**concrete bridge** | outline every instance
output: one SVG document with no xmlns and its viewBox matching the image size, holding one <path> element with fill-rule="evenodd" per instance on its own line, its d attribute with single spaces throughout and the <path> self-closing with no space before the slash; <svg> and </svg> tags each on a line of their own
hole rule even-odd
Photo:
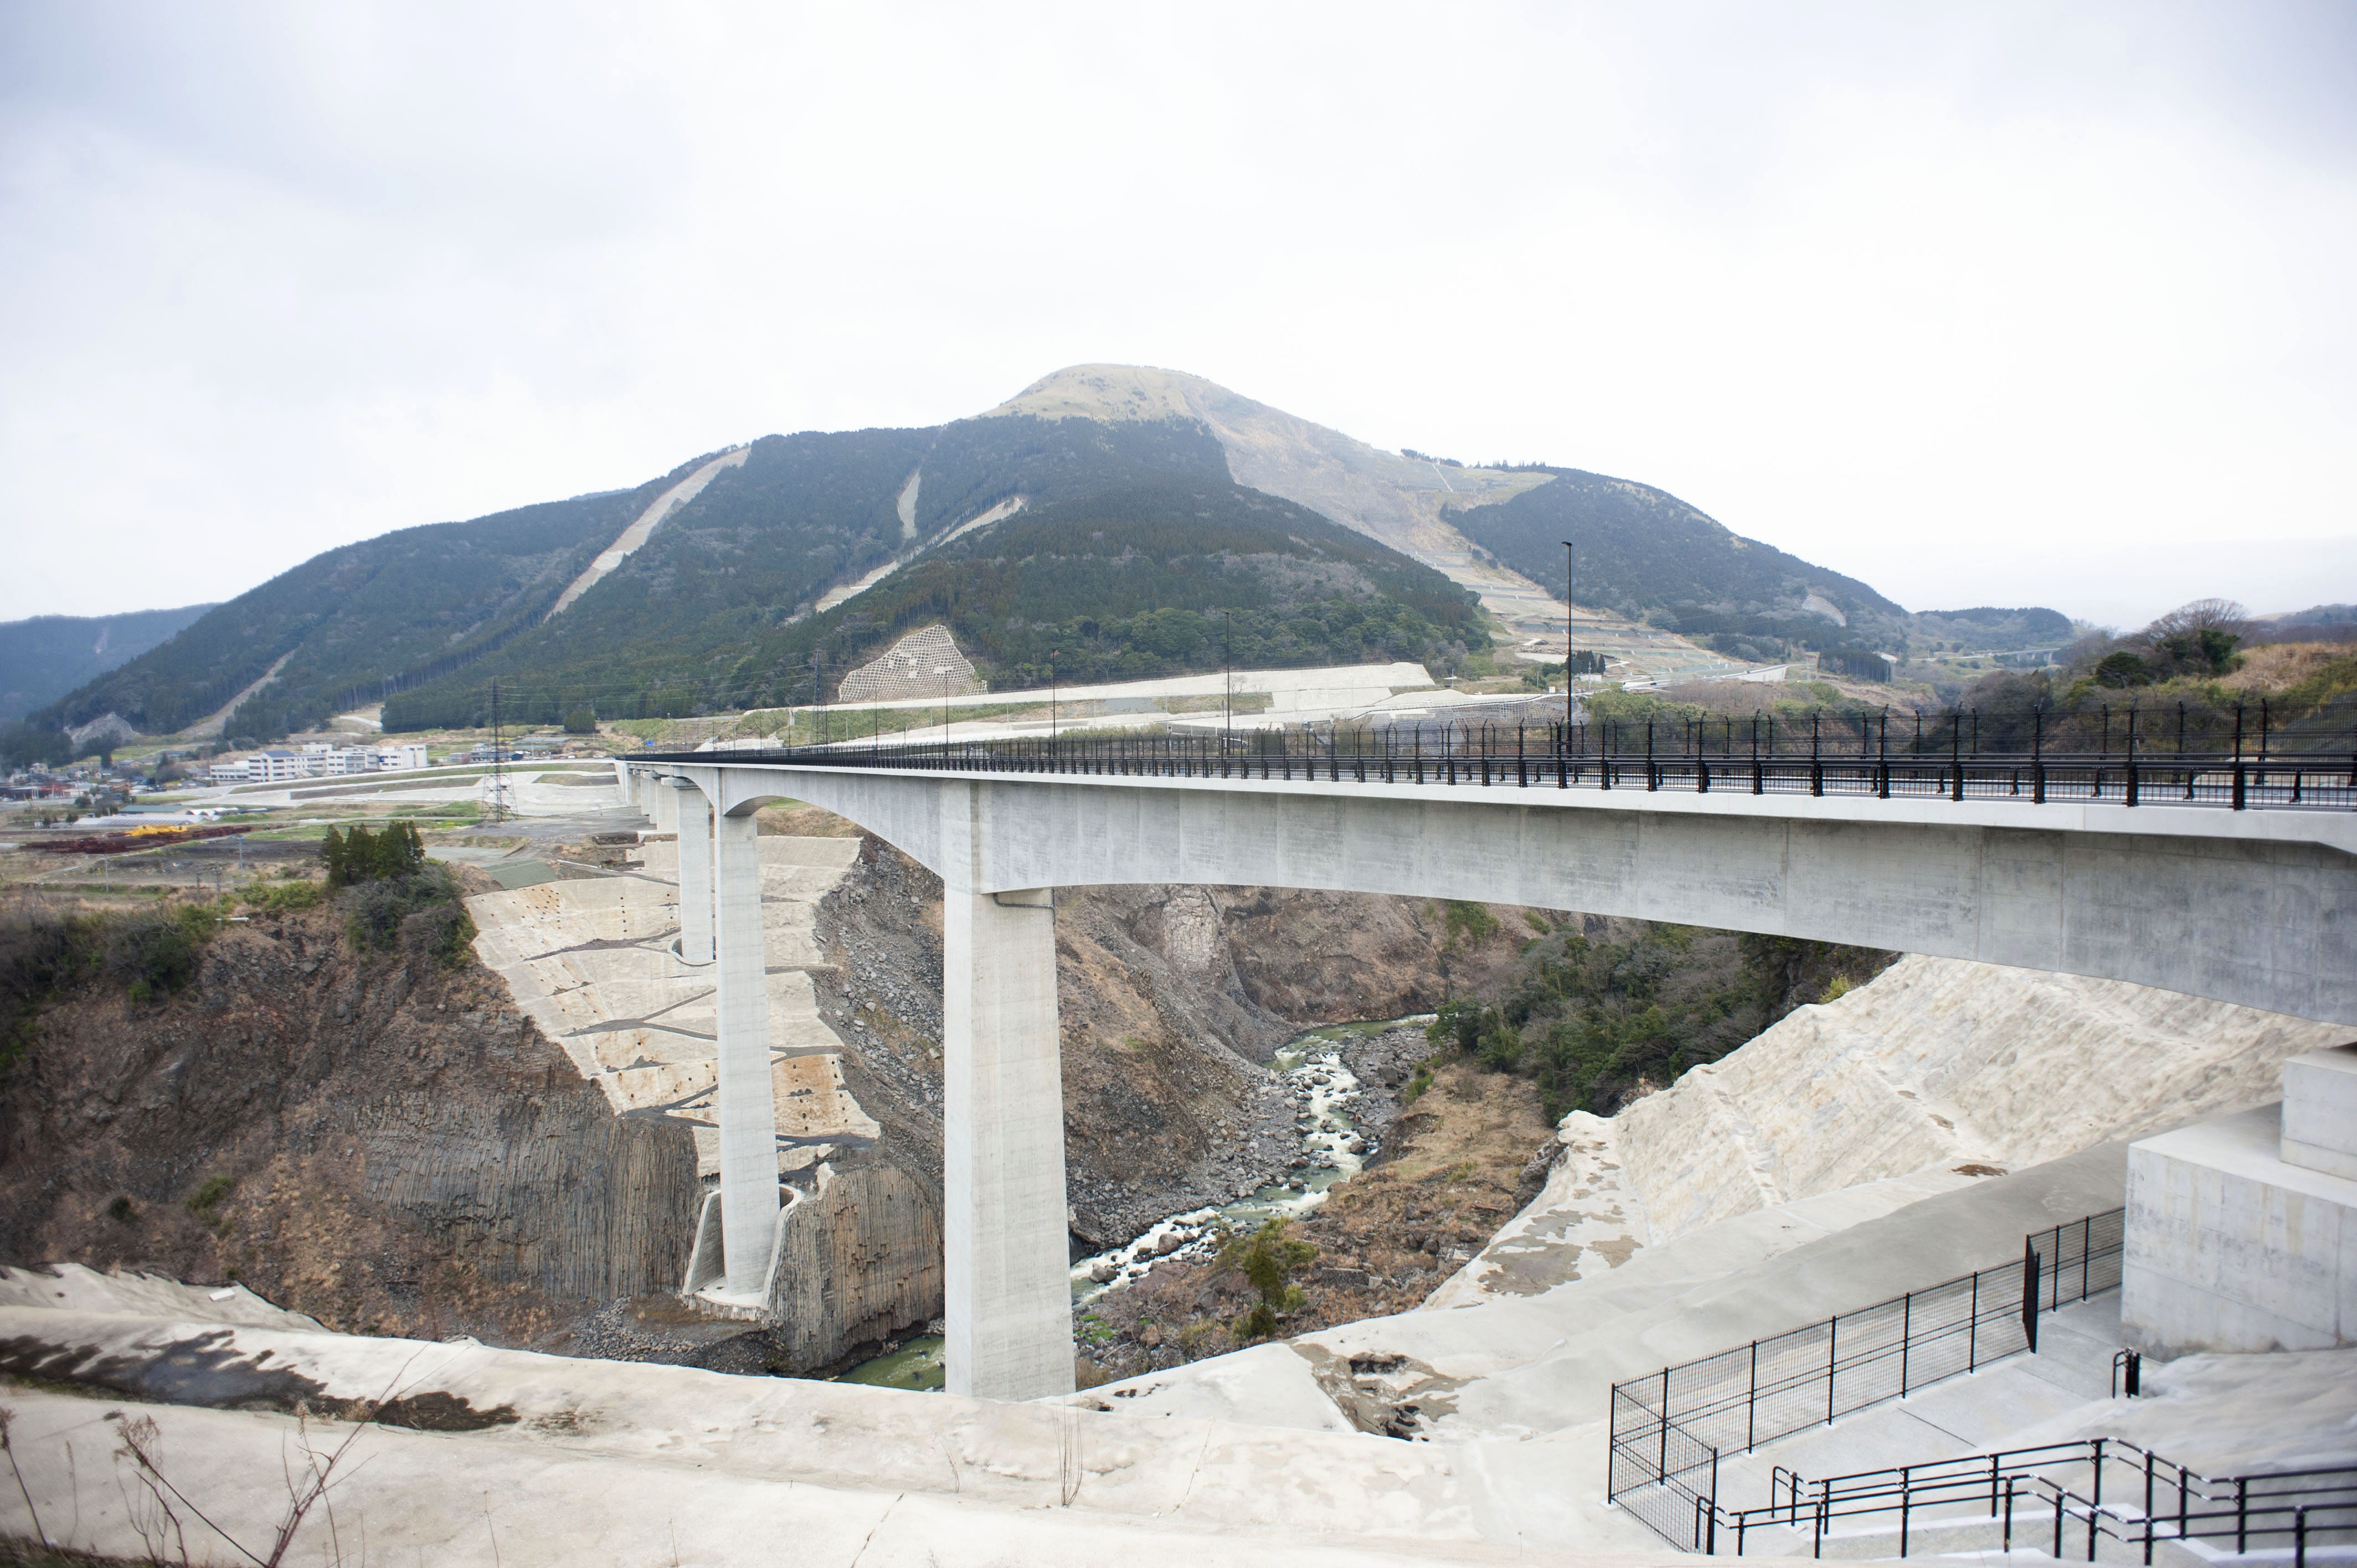
<svg viewBox="0 0 2357 1568">
<path fill-rule="evenodd" d="M 2357 1024 L 2357 813 L 2134 804 L 2135 793 L 2072 800 L 1964 793 L 1892 794 L 1890 775 L 1855 793 L 1759 793 L 1635 788 L 1557 788 L 1558 779 L 1483 763 L 1480 788 L 1452 766 L 1441 782 L 1344 778 L 1202 777 L 1206 769 L 1011 771 L 985 758 L 769 757 L 716 751 L 619 762 L 633 800 L 680 839 L 683 958 L 715 964 L 718 1006 L 722 1225 L 726 1296 L 756 1302 L 770 1271 L 779 1212 L 754 811 L 785 799 L 823 806 L 877 834 L 942 876 L 944 886 L 944 1211 L 948 1382 L 951 1391 L 1018 1400 L 1072 1389 L 1052 889 L 1125 882 L 1281 886 L 1509 903 L 1865 945 L 2122 980 L 2319 1020 Z"/>
</svg>

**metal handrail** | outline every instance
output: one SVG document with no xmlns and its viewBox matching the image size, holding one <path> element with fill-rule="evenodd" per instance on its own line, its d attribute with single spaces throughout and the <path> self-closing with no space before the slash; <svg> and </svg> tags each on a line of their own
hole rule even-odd
<svg viewBox="0 0 2357 1568">
<path fill-rule="evenodd" d="M 1820 1556 L 1835 1521 L 1898 1515 L 1900 1557 L 1908 1556 L 1912 1529 L 1924 1511 L 1967 1502 L 1986 1507 L 1986 1518 L 2001 1520 L 2003 1550 L 2012 1550 L 2018 1499 L 2042 1503 L 2049 1515 L 2051 1554 L 2060 1561 L 2071 1525 L 2083 1526 L 2086 1560 L 2092 1562 L 2104 1537 L 2141 1550 L 2146 1564 L 2159 1541 L 2233 1538 L 2237 1553 L 2247 1552 L 2253 1541 L 2291 1536 L 2296 1568 L 2303 1568 L 2311 1530 L 2357 1529 L 2357 1464 L 2210 1477 L 2123 1439 L 2098 1437 L 1809 1480 L 1778 1465 L 1770 1473 L 1770 1502 L 1761 1507 L 1729 1510 L 1683 1487 L 1696 1506 L 1697 1542 L 1713 1551 L 1720 1530 L 1732 1531 L 1738 1555 L 1744 1554 L 1749 1532 L 1770 1525 L 1811 1529 L 1813 1556 Z M 2126 1465 L 2140 1489 L 2105 1498 L 2105 1464 Z M 2084 1494 L 2047 1473 L 2060 1466 L 2087 1464 L 2089 1482 Z"/>
<path fill-rule="evenodd" d="M 2070 801 L 2239 810 L 2357 810 L 2357 735 L 2316 737 L 2331 748 L 2285 752 L 2279 734 L 2255 748 L 2087 750 L 1964 750 L 1960 733 L 1948 746 L 1888 751 L 1864 734 L 1834 739 L 1813 726 L 1803 751 L 1787 726 L 1747 738 L 1728 726 L 1687 724 L 1667 737 L 1653 725 L 1428 725 L 1113 737 L 845 742 L 821 746 L 633 754 L 625 761 L 678 765 L 759 765 L 1014 775 L 1071 775 L 1491 788 L 1712 792 L 2040 803 Z"/>
</svg>

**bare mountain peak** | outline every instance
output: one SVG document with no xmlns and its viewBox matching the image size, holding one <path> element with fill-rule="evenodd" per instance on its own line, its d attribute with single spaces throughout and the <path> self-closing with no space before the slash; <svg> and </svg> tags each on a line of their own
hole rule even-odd
<svg viewBox="0 0 2357 1568">
<path fill-rule="evenodd" d="M 1441 510 L 1501 500 L 1548 481 L 1549 475 L 1482 468 L 1449 468 L 1380 448 L 1182 371 L 1143 366 L 1089 364 L 1063 368 L 985 414 L 1117 421 L 1200 420 L 1222 444 L 1235 481 L 1303 505 L 1441 571 L 1482 596 L 1484 604 L 1512 623 L 1555 615 L 1544 590 L 1475 550 Z"/>
<path fill-rule="evenodd" d="M 983 417 L 1026 415 L 1052 419 L 1077 417 L 1112 422 L 1209 418 L 1207 410 L 1215 405 L 1231 405 L 1272 413 L 1275 413 L 1197 376 L 1161 368 L 1109 364 L 1068 366 L 1038 381 L 1013 398 L 987 411 Z"/>
</svg>

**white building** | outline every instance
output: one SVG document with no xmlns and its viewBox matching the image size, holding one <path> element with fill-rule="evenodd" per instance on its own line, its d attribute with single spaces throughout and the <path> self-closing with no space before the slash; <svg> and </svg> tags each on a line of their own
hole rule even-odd
<svg viewBox="0 0 2357 1568">
<path fill-rule="evenodd" d="M 423 768 L 429 766 L 426 745 L 421 742 L 397 744 L 380 746 L 375 753 L 375 765 L 379 769 L 391 770 Z"/>
<path fill-rule="evenodd" d="M 251 767 L 251 758 L 237 758 L 212 762 L 209 769 L 209 780 L 215 784 L 240 783 L 246 782 L 253 777 Z"/>
</svg>

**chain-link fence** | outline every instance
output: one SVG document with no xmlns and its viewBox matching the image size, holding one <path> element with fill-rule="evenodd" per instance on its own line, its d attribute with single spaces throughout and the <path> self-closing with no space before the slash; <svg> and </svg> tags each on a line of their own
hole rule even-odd
<svg viewBox="0 0 2357 1568">
<path fill-rule="evenodd" d="M 1688 1550 L 1709 1551 L 1717 1455 L 1745 1450 L 2025 1349 L 2036 1349 L 2037 1315 L 2118 1285 L 2126 1210 L 2116 1209 L 2026 1237 L 2023 1258 L 1612 1388 L 1609 1497 L 1629 1507 L 1665 1538 Z"/>
</svg>

